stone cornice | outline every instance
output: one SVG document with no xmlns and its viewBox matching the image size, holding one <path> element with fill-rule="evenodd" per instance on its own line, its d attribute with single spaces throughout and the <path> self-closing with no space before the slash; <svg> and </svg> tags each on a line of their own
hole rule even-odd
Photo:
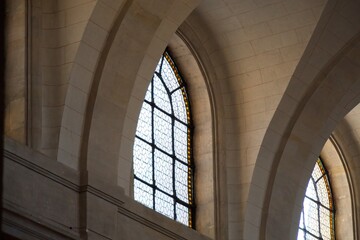
<svg viewBox="0 0 360 240">
<path fill-rule="evenodd" d="M 145 218 L 123 207 L 119 207 L 118 210 L 118 212 L 125 216 L 126 216 L 150 228 L 171 238 L 179 240 L 185 240 L 187 239 L 170 230 L 161 226 L 162 225 L 156 224 L 156 223 Z"/>
<path fill-rule="evenodd" d="M 23 166 L 33 171 L 38 173 L 43 176 L 68 188 L 78 192 L 80 191 L 80 186 L 64 178 L 59 176 L 44 168 L 32 162 L 28 161 L 28 160 L 17 155 L 5 149 L 4 150 L 4 159 L 7 159 Z"/>
</svg>

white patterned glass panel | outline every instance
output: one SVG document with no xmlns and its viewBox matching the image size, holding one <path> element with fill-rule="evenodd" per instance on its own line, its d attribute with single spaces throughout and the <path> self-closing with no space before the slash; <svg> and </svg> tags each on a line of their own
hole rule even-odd
<svg viewBox="0 0 360 240">
<path fill-rule="evenodd" d="M 144 139 L 145 141 L 152 142 L 152 123 L 151 125 L 152 113 L 151 106 L 148 104 L 144 102 L 142 108 L 140 112 L 138 123 L 136 131 L 136 135 L 139 137 Z"/>
<path fill-rule="evenodd" d="M 161 64 L 162 66 L 162 62 L 163 56 L 158 63 L 156 67 L 155 72 L 158 73 L 160 72 Z"/>
<path fill-rule="evenodd" d="M 136 179 L 134 181 L 134 199 L 139 202 L 150 208 L 154 207 L 153 206 L 153 190 L 152 188 Z"/>
<path fill-rule="evenodd" d="M 171 218 L 174 218 L 174 199 L 163 193 L 159 191 L 156 191 L 155 196 L 155 210 L 160 213 Z"/>
<path fill-rule="evenodd" d="M 154 111 L 154 133 L 155 145 L 160 148 L 164 151 L 169 153 L 172 154 L 172 138 L 173 140 L 172 131 L 172 124 L 171 117 L 156 109 Z"/>
<path fill-rule="evenodd" d="M 173 92 L 172 97 L 173 101 L 174 113 L 176 117 L 180 120 L 185 123 L 187 123 L 187 112 L 185 104 L 183 100 L 184 98 L 181 89 L 176 90 L 178 91 Z"/>
<path fill-rule="evenodd" d="M 155 150 L 154 166 L 155 172 L 155 177 L 156 185 L 162 190 L 172 195 L 173 193 L 173 159 L 167 155 L 158 150 Z"/>
<path fill-rule="evenodd" d="M 312 173 L 312 176 L 316 182 L 320 177 L 322 177 L 323 174 L 318 164 L 316 164 Z"/>
<path fill-rule="evenodd" d="M 153 80 L 154 87 L 153 92 L 154 90 L 154 101 L 158 108 L 159 108 L 168 113 L 171 113 L 171 105 L 169 96 L 164 85 L 160 79 L 155 74 Z"/>
<path fill-rule="evenodd" d="M 187 150 L 188 142 L 187 134 L 188 136 L 187 130 L 188 130 L 187 126 L 183 125 L 183 124 L 176 121 L 175 122 L 174 132 L 175 146 L 175 153 L 176 157 L 182 161 L 187 163 L 188 161 L 188 153 L 187 155 L 188 149 Z"/>
<path fill-rule="evenodd" d="M 187 184 L 188 172 L 188 167 L 182 163 L 176 162 L 175 165 L 175 179 L 176 191 L 177 195 L 182 201 L 187 202 L 188 202 L 188 188 Z"/>
<path fill-rule="evenodd" d="M 179 84 L 176 76 L 170 64 L 167 60 L 168 59 L 164 59 L 162 69 L 161 74 L 163 78 L 166 83 L 169 90 L 171 92 L 180 86 L 179 85 Z"/>
<path fill-rule="evenodd" d="M 135 138 L 134 147 L 134 160 L 133 158 L 134 164 L 134 174 L 137 176 L 141 176 L 141 179 L 147 182 L 152 182 L 152 147 L 148 144 L 141 140 L 137 138 Z"/>
<path fill-rule="evenodd" d="M 150 82 L 149 86 L 146 92 L 145 99 L 146 100 L 150 102 L 151 101 L 152 101 L 151 97 L 152 93 L 152 82 Z"/>
<path fill-rule="evenodd" d="M 187 224 L 189 221 L 189 215 L 188 211 L 189 212 L 188 208 L 182 205 L 178 204 L 176 204 L 176 212 L 178 221 L 184 224 Z"/>
</svg>

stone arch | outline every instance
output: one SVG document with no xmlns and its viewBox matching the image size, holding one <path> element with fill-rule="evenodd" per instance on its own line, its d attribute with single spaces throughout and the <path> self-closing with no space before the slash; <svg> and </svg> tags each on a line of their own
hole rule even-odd
<svg viewBox="0 0 360 240">
<path fill-rule="evenodd" d="M 349 166 L 344 154 L 336 139 L 332 134 L 325 144 L 320 155 L 328 171 L 332 189 L 333 198 L 335 205 L 336 216 L 335 227 L 335 231 L 337 239 L 357 239 L 354 232 L 357 221 L 356 220 L 356 211 L 353 203 L 357 202 L 354 190 L 353 179 L 351 176 Z"/>
<path fill-rule="evenodd" d="M 87 26 L 71 74 L 62 123 L 58 157 L 59 161 L 82 172 L 89 184 L 100 187 L 104 184 L 121 187 L 128 195 L 131 185 L 132 149 L 138 117 L 146 90 L 158 60 L 170 40 L 171 49 L 186 70 L 188 64 L 197 64 L 192 52 L 188 49 L 182 52 L 188 45 L 176 36 L 170 39 L 179 26 L 197 5 L 199 1 L 170 1 L 166 2 L 158 1 L 163 11 L 159 11 L 159 5 L 141 1 L 122 1 L 111 7 L 102 1 L 98 2 Z M 202 95 L 196 106 L 198 114 L 194 117 L 202 124 L 197 130 L 198 144 L 205 139 L 208 144 L 197 152 L 198 157 L 211 163 L 199 165 L 197 170 L 203 172 L 200 185 L 206 189 L 202 195 L 197 197 L 202 200 L 197 211 L 199 215 L 204 216 L 198 226 L 198 230 L 207 236 L 214 237 L 216 228 L 219 224 L 214 215 L 220 197 L 215 197 L 214 188 L 217 173 L 213 172 L 216 155 L 213 151 L 215 143 L 211 135 L 215 124 L 208 119 L 213 119 L 210 101 L 205 83 L 196 79 L 191 90 L 197 95 Z M 196 74 L 195 78 L 200 78 L 204 70 L 199 68 L 186 74 Z M 108 19 L 104 20 L 96 17 L 100 11 L 107 13 Z M 186 37 L 179 32 L 178 36 Z M 96 35 L 96 41 L 91 40 Z"/>
<path fill-rule="evenodd" d="M 289 237 L 295 237 L 298 225 L 298 218 L 302 205 L 303 196 L 310 173 L 320 151 L 336 125 L 357 103 L 359 96 L 356 97 L 356 91 L 359 91 L 360 82 L 358 78 L 357 65 L 353 65 L 354 69 L 350 69 L 346 67 L 352 64 L 350 59 L 343 59 L 339 64 L 340 66 L 335 67 L 328 76 L 328 81 L 321 84 L 304 108 L 288 136 L 288 140 L 283 149 L 277 149 L 281 153 L 276 171 L 269 175 L 274 177 L 269 202 L 268 217 L 266 221 L 266 236 L 270 239 L 285 235 L 282 231 L 289 230 L 287 224 L 279 224 L 279 218 L 286 219 L 285 215 L 289 215 L 289 211 L 284 212 L 289 203 L 293 206 L 291 214 L 286 222 L 292 222 L 291 232 Z M 339 94 L 336 90 L 330 88 L 329 86 L 334 85 L 334 80 L 346 74 L 349 71 L 355 74 L 352 79 L 347 79 L 349 82 L 346 90 Z M 324 99 L 330 96 L 337 96 L 332 101 L 334 105 L 326 109 L 319 110 L 322 106 L 317 99 Z M 279 227 L 277 230 L 271 228 L 271 224 L 275 224 Z M 284 229 L 279 229 L 280 226 L 284 226 Z M 296 174 L 293 170 L 296 169 Z"/>
<path fill-rule="evenodd" d="M 359 44 L 358 34 L 360 26 L 351 9 L 356 9 L 358 4 L 353 2 L 340 3 L 339 1 L 329 1 L 326 7 L 303 56 L 298 65 L 264 137 L 253 174 L 245 220 L 245 239 L 295 239 L 298 229 L 299 218 L 306 185 L 316 160 L 323 146 L 336 126 L 352 108 L 356 106 L 360 99 Z M 341 30 L 344 28 L 335 23 L 352 24 L 352 29 L 346 34 Z M 331 38 L 335 40 L 324 43 Z M 326 107 L 322 102 L 326 102 Z"/>
<path fill-rule="evenodd" d="M 99 59 L 102 54 L 106 56 L 107 53 L 105 47 L 109 48 L 107 42 L 111 42 L 116 30 L 113 29 L 117 18 L 120 23 L 132 1 L 119 1 L 109 5 L 100 0 L 95 6 L 85 30 L 76 55 L 70 75 L 69 82 L 61 124 L 57 160 L 70 167 L 79 170 L 84 170 L 80 163 L 81 147 L 84 137 L 84 127 L 87 109 L 87 103 L 92 90 L 95 75 L 97 71 Z M 102 18 L 102 14 L 107 15 L 106 19 Z M 96 35 L 96 41 L 93 40 Z"/>
<path fill-rule="evenodd" d="M 83 38 L 85 27 L 89 20 L 91 14 L 97 1 L 95 0 L 73 1 L 52 1 L 42 2 L 29 0 L 25 2 L 21 0 L 26 6 L 26 24 L 24 20 L 23 22 L 27 27 L 27 33 L 23 40 L 27 42 L 27 59 L 25 63 L 27 69 L 26 110 L 26 138 L 28 146 L 56 160 L 58 154 L 59 138 L 66 95 L 68 90 L 68 86 L 70 74 L 80 42 Z M 67 144 L 63 140 L 62 144 L 63 148 Z"/>
<path fill-rule="evenodd" d="M 117 172 L 112 170 L 117 168 L 118 148 L 129 143 L 128 139 L 124 138 L 118 139 L 113 139 L 112 144 L 100 141 L 110 139 L 103 134 L 114 133 L 115 122 L 119 128 L 123 127 L 125 111 L 131 92 L 141 95 L 141 91 L 134 89 L 139 85 L 145 85 L 147 75 L 151 76 L 151 71 L 155 67 L 156 59 L 162 52 L 168 40 L 188 14 L 197 6 L 198 2 L 174 1 L 160 2 L 156 4 L 151 4 L 147 1 L 135 0 L 119 1 L 111 2 L 102 0 L 97 2 L 87 26 L 73 65 L 63 114 L 58 155 L 58 161 L 81 171 L 89 171 L 106 181 L 117 183 Z M 117 88 L 122 84 L 123 99 L 115 99 L 122 96 L 114 94 L 115 86 L 111 86 L 113 80 Z M 128 71 L 119 79 L 119 69 Z M 142 25 L 140 19 L 147 23 Z M 128 62 L 129 58 L 133 62 Z M 116 129 L 118 134 L 120 129 Z"/>
<path fill-rule="evenodd" d="M 359 138 L 357 133 L 359 128 L 359 114 L 360 106 L 359 104 L 350 112 L 349 112 L 337 127 L 333 133 L 334 137 L 337 141 L 338 147 L 342 150 L 344 158 L 348 166 L 349 172 L 348 176 L 350 184 L 351 192 L 353 196 L 353 200 L 351 204 L 354 211 L 352 215 L 354 228 L 352 229 L 351 233 L 354 237 L 354 239 L 359 239 L 359 234 L 360 230 L 358 227 L 359 213 L 356 209 L 359 205 L 359 187 L 356 185 L 359 181 L 359 162 L 360 150 L 358 146 Z M 350 230 L 347 231 L 350 232 Z"/>
<path fill-rule="evenodd" d="M 186 83 L 190 101 L 192 113 L 192 120 L 194 125 L 193 146 L 193 150 L 195 165 L 195 196 L 196 212 L 195 216 L 196 224 L 196 229 L 203 234 L 215 239 L 215 203 L 216 199 L 214 195 L 214 185 L 216 180 L 214 178 L 215 170 L 214 161 L 216 161 L 214 154 L 214 133 L 216 130 L 216 126 L 214 122 L 213 104 L 211 100 L 212 90 L 204 76 L 205 71 L 202 67 L 198 58 L 191 45 L 184 34 L 179 29 L 171 38 L 167 46 L 170 53 Z M 133 129 L 132 135 L 134 140 L 136 129 Z M 135 122 L 135 128 L 138 119 L 127 122 Z M 132 192 L 132 183 L 129 191 Z M 137 109 L 139 113 L 141 109 Z M 118 170 L 121 171 L 121 166 Z"/>
</svg>

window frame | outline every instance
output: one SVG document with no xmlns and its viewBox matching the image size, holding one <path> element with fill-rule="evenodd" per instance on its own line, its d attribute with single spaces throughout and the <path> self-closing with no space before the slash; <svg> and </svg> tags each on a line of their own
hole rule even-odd
<svg viewBox="0 0 360 240">
<path fill-rule="evenodd" d="M 331 185 L 329 174 L 327 169 L 325 166 L 321 157 L 320 156 L 317 160 L 308 182 L 304 197 L 302 210 L 301 211 L 300 219 L 299 223 L 297 239 L 299 240 L 299 235 L 300 231 L 304 232 L 304 239 L 306 239 L 306 233 L 317 239 L 324 239 L 321 237 L 316 236 L 308 230 L 307 231 L 306 226 L 301 227 L 301 225 L 305 225 L 304 206 L 305 199 L 308 199 L 317 205 L 318 220 L 318 231 L 321 235 L 322 231 L 321 230 L 320 207 L 326 208 L 329 213 L 329 228 L 330 232 L 331 240 L 335 240 L 335 207 L 334 198 Z M 329 207 L 325 206 L 320 202 L 306 195 L 307 189 L 308 191 L 310 181 L 312 181 L 314 186 L 317 199 L 320 199 L 318 190 L 317 185 L 319 181 L 324 181 L 327 192 L 327 195 L 329 203 Z M 317 165 L 321 172 L 321 176 L 316 179 L 312 176 Z"/>
<path fill-rule="evenodd" d="M 169 52 L 169 48 L 164 51 L 159 62 L 160 66 L 159 72 L 155 71 L 151 80 L 148 86 L 148 90 L 151 85 L 151 100 L 146 100 L 145 96 L 141 110 L 142 110 L 145 103 L 151 107 L 151 125 L 152 137 L 151 142 L 149 142 L 137 135 L 138 127 L 136 129 L 135 141 L 137 139 L 151 146 L 152 150 L 151 154 L 152 162 L 152 183 L 147 182 L 142 179 L 133 172 L 134 184 L 133 188 L 134 192 L 134 199 L 135 197 L 135 181 L 137 180 L 152 188 L 152 206 L 146 205 L 157 212 L 160 212 L 156 210 L 155 195 L 155 191 L 160 191 L 173 199 L 173 217 L 166 216 L 178 222 L 176 214 L 176 205 L 179 204 L 188 208 L 188 226 L 195 229 L 195 216 L 196 210 L 195 203 L 194 178 L 195 169 L 193 155 L 193 140 L 194 128 L 192 119 L 191 106 L 186 84 Z M 173 196 L 159 188 L 155 181 L 154 172 L 155 174 L 155 150 L 161 151 L 163 153 L 172 158 L 172 163 L 173 174 L 172 178 L 173 186 Z M 156 140 L 154 136 L 154 108 L 171 117 L 172 145 L 172 153 L 166 152 L 155 144 Z M 185 164 L 175 156 L 175 148 L 174 146 L 175 138 L 174 134 L 175 122 L 176 121 L 187 126 L 187 163 Z M 175 163 L 178 162 L 187 166 L 187 178 L 188 204 L 177 197 L 175 183 L 176 179 L 175 170 Z M 171 106 L 171 114 L 168 113 L 163 109 L 155 104 L 154 95 L 154 80 L 155 74 L 160 79 L 167 91 Z M 172 102 L 171 94 L 177 91 L 181 91 L 182 99 L 186 110 L 187 124 L 180 120 L 175 116 L 174 106 Z M 168 85 L 162 76 L 162 68 L 164 61 L 168 62 L 176 78 L 178 85 L 178 87 L 171 91 L 168 91 Z M 135 164 L 135 154 L 133 164 Z M 135 143 L 134 145 L 134 154 L 135 152 Z"/>
</svg>

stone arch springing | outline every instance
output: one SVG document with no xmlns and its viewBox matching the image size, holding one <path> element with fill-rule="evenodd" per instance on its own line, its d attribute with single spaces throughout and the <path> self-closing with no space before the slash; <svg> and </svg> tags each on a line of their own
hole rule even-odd
<svg viewBox="0 0 360 240">
<path fill-rule="evenodd" d="M 245 237 L 254 234 L 261 239 L 292 239 L 296 237 L 303 197 L 309 176 L 323 146 L 336 126 L 352 108 L 359 103 L 360 95 L 359 63 L 356 59 L 359 53 L 359 43 L 358 32 L 360 27 L 358 21 L 353 21 L 352 33 L 340 38 L 333 25 L 327 25 L 328 22 L 341 21 L 344 15 L 331 13 L 341 12 L 346 5 L 328 3 L 326 7 L 303 56 L 299 63 L 269 126 L 262 143 L 252 179 L 253 184 L 250 190 L 246 216 L 254 216 L 245 220 Z M 325 43 L 330 36 L 334 36 L 338 41 Z M 316 58 L 320 53 L 323 59 Z M 359 3 L 350 3 L 354 5 Z"/>
</svg>

